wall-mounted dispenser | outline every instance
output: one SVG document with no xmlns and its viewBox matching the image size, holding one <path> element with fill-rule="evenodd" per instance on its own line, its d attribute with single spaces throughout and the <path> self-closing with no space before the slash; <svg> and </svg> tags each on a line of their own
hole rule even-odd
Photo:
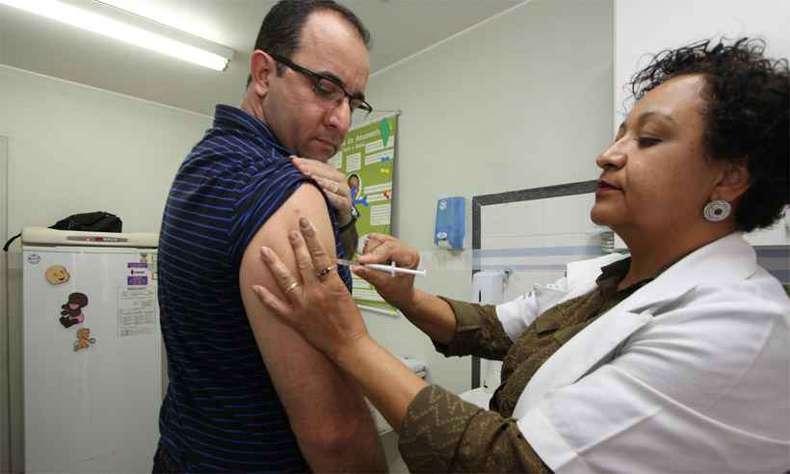
<svg viewBox="0 0 790 474">
<path fill-rule="evenodd" d="M 434 233 L 434 244 L 440 247 L 455 250 L 459 250 L 463 248 L 463 244 L 465 232 L 465 197 L 449 197 L 440 199 L 437 203 L 435 230 Z"/>
</svg>

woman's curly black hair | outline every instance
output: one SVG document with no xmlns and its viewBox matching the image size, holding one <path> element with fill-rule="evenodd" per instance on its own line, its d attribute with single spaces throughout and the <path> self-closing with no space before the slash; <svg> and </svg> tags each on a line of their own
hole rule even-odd
<svg viewBox="0 0 790 474">
<path fill-rule="evenodd" d="M 700 74 L 704 76 L 706 84 L 703 90 L 704 99 L 707 105 L 703 113 L 705 120 L 704 142 L 711 159 L 738 162 L 746 158 L 751 182 L 735 211 L 736 229 L 747 232 L 757 228 L 769 226 L 781 217 L 784 205 L 790 203 L 790 178 L 788 141 L 790 137 L 790 76 L 787 59 L 774 60 L 764 57 L 765 41 L 741 37 L 734 41 L 722 40 L 715 44 L 710 40 L 698 42 L 676 49 L 663 51 L 654 56 L 650 64 L 632 78 L 630 85 L 636 99 L 668 80 L 681 75 Z"/>
</svg>

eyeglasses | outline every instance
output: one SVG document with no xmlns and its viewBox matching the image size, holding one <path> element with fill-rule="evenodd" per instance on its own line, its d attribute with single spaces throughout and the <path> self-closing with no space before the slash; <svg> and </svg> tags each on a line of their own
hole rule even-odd
<svg viewBox="0 0 790 474">
<path fill-rule="evenodd" d="M 345 88 L 342 81 L 334 77 L 316 72 L 297 64 L 286 58 L 276 54 L 268 53 L 274 60 L 307 77 L 312 83 L 314 92 L 318 97 L 327 101 L 336 103 L 341 102 L 343 98 L 348 97 L 350 110 L 351 110 L 354 120 L 365 119 L 373 110 L 372 106 L 363 99 L 359 94 L 355 95 L 350 94 Z"/>
</svg>

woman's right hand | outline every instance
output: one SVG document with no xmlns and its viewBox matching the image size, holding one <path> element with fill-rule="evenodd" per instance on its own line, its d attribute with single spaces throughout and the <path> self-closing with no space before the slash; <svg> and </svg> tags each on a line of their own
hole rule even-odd
<svg viewBox="0 0 790 474">
<path fill-rule="evenodd" d="M 389 264 L 393 262 L 399 267 L 414 269 L 418 267 L 420 260 L 417 250 L 405 244 L 392 236 L 374 233 L 367 236 L 362 255 L 358 259 L 359 265 L 352 267 L 353 272 L 373 285 L 379 293 L 386 301 L 399 309 L 403 310 L 413 301 L 414 293 L 413 283 L 414 275 L 397 274 L 393 275 L 364 267 L 363 264 Z"/>
</svg>

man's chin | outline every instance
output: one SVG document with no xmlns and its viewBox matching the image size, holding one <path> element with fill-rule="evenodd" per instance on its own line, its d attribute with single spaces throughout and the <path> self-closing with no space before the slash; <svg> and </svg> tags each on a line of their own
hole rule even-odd
<svg viewBox="0 0 790 474">
<path fill-rule="evenodd" d="M 310 147 L 301 152 L 300 155 L 302 158 L 306 158 L 315 160 L 323 162 L 326 162 L 336 154 L 337 150 L 329 145 L 318 146 Z"/>
</svg>

